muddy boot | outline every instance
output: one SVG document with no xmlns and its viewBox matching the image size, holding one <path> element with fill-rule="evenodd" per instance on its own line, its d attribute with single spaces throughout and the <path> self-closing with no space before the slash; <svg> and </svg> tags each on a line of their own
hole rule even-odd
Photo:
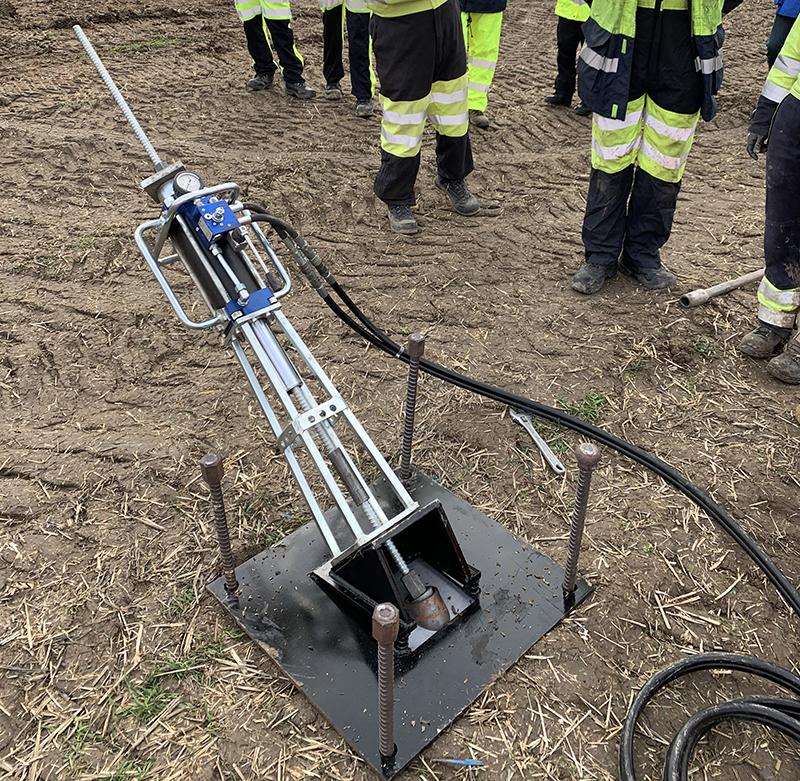
<svg viewBox="0 0 800 781">
<path fill-rule="evenodd" d="M 246 82 L 247 89 L 251 91 L 259 91 L 270 88 L 273 84 L 274 78 L 274 74 L 257 74 L 255 77 Z"/>
<path fill-rule="evenodd" d="M 323 93 L 324 100 L 338 100 L 342 99 L 343 95 L 339 82 L 335 82 L 331 83 L 326 83 Z"/>
<path fill-rule="evenodd" d="M 369 118 L 373 116 L 374 108 L 373 100 L 370 98 L 362 100 L 358 100 L 355 107 L 355 115 L 360 118 Z"/>
<path fill-rule="evenodd" d="M 454 209 L 458 213 L 464 216 L 471 216 L 477 214 L 480 209 L 480 203 L 477 198 L 466 187 L 463 179 L 443 181 L 438 176 L 435 181 L 435 186 L 447 194 Z"/>
<path fill-rule="evenodd" d="M 787 384 L 796 385 L 800 385 L 800 334 L 789 342 L 783 353 L 772 358 L 767 365 L 767 371 L 774 377 Z"/>
<path fill-rule="evenodd" d="M 587 117 L 592 115 L 592 111 L 581 101 L 574 110 L 575 114 L 581 117 Z"/>
<path fill-rule="evenodd" d="M 677 277 L 671 272 L 663 266 L 656 268 L 637 269 L 624 262 L 620 262 L 619 267 L 622 273 L 634 279 L 643 287 L 650 290 L 654 290 L 672 288 L 677 282 Z"/>
<path fill-rule="evenodd" d="M 315 98 L 316 92 L 310 88 L 303 82 L 298 82 L 296 83 L 287 83 L 285 86 L 287 96 L 304 100 Z"/>
<path fill-rule="evenodd" d="M 570 106 L 572 101 L 572 96 L 564 93 L 555 92 L 553 95 L 544 98 L 544 103 L 551 106 Z"/>
<path fill-rule="evenodd" d="M 602 265 L 594 263 L 585 262 L 577 272 L 573 275 L 571 286 L 573 290 L 586 295 L 594 294 L 600 291 L 604 286 L 607 280 L 612 278 L 616 273 L 616 268 L 612 265 Z"/>
<path fill-rule="evenodd" d="M 758 325 L 755 329 L 743 337 L 739 345 L 739 351 L 747 356 L 758 359 L 770 358 L 786 344 L 791 335 L 791 329 L 778 327 L 759 320 Z"/>
<path fill-rule="evenodd" d="M 480 129 L 485 130 L 489 129 L 491 125 L 491 122 L 484 112 L 470 108 L 469 113 L 469 119 L 471 124 Z"/>
<path fill-rule="evenodd" d="M 390 226 L 393 232 L 405 235 L 412 235 L 418 233 L 418 225 L 412 213 L 410 204 L 400 204 L 398 205 L 389 205 L 388 212 Z"/>
</svg>

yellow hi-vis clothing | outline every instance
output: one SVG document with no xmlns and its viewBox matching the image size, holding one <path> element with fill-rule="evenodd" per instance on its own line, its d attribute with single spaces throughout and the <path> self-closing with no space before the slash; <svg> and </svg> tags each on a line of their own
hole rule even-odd
<svg viewBox="0 0 800 781">
<path fill-rule="evenodd" d="M 377 16 L 387 18 L 404 16 L 425 11 L 435 10 L 450 0 L 366 0 L 367 7 L 371 12 Z"/>
<path fill-rule="evenodd" d="M 260 14 L 262 15 L 265 20 L 290 20 L 292 17 L 289 0 L 235 0 L 235 8 L 240 20 L 244 22 L 249 20 Z"/>
<path fill-rule="evenodd" d="M 590 13 L 590 5 L 584 0 L 557 0 L 555 10 L 556 15 L 565 19 L 582 22 L 588 20 Z"/>
<path fill-rule="evenodd" d="M 491 88 L 498 60 L 503 14 L 502 12 L 490 13 L 462 12 L 461 16 L 464 32 L 468 66 L 468 108 L 482 112 L 486 110 L 488 102 L 488 95 Z"/>
</svg>

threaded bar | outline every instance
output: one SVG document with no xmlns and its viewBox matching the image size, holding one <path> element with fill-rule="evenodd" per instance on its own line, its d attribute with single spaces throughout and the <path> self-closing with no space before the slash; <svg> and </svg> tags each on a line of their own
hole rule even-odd
<svg viewBox="0 0 800 781">
<path fill-rule="evenodd" d="M 585 521 L 591 482 L 591 470 L 583 470 L 579 472 L 575 504 L 571 520 L 567 561 L 565 566 L 563 586 L 563 593 L 570 596 L 575 590 L 578 564 L 581 546 L 585 525 Z"/>
<path fill-rule="evenodd" d="M 394 732 L 394 644 L 378 644 L 378 678 L 379 742 L 380 754 L 384 757 L 390 757 L 395 753 Z"/>
<path fill-rule="evenodd" d="M 419 357 L 410 357 L 407 384 L 407 391 L 404 415 L 404 423 L 399 474 L 400 480 L 406 484 L 411 478 L 411 463 L 415 418 L 420 361 Z"/>
</svg>

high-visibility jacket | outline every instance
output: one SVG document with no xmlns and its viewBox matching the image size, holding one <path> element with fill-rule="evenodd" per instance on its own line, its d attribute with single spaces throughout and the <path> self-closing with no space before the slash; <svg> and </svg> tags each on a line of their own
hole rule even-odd
<svg viewBox="0 0 800 781">
<path fill-rule="evenodd" d="M 580 97 L 586 106 L 599 115 L 614 119 L 624 119 L 628 100 L 636 32 L 637 6 L 655 7 L 658 1 L 664 10 L 672 0 L 594 0 L 589 18 L 583 26 L 585 41 L 578 63 Z M 716 113 L 716 95 L 721 85 L 723 73 L 722 48 L 724 37 L 722 22 L 723 9 L 730 10 L 742 1 L 738 0 L 691 0 L 692 34 L 696 51 L 696 67 L 703 77 L 704 95 L 701 116 L 708 122 Z"/>
<path fill-rule="evenodd" d="M 590 12 L 590 4 L 583 0 L 557 0 L 555 10 L 555 14 L 560 17 L 570 20 L 584 22 L 589 18 Z"/>
<path fill-rule="evenodd" d="M 367 0 L 367 8 L 377 16 L 384 17 L 398 17 L 430 10 L 434 10 L 451 0 Z"/>
<path fill-rule="evenodd" d="M 289 0 L 235 0 L 235 8 L 241 22 L 250 20 L 260 14 L 266 19 L 271 20 L 289 20 L 292 18 Z"/>
<path fill-rule="evenodd" d="M 368 13 L 369 11 L 366 0 L 319 0 L 319 4 L 320 10 L 324 12 L 330 10 L 339 6 L 344 5 L 347 11 L 355 13 Z"/>
</svg>

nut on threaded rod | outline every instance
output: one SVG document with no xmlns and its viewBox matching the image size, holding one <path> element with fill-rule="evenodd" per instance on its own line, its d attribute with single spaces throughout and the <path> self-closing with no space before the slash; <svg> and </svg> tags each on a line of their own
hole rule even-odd
<svg viewBox="0 0 800 781">
<path fill-rule="evenodd" d="M 416 332 L 409 336 L 406 348 L 409 358 L 406 400 L 405 404 L 404 423 L 399 476 L 403 483 L 408 483 L 411 477 L 411 462 L 414 428 L 420 361 L 424 353 L 425 343 L 425 336 Z"/>
<path fill-rule="evenodd" d="M 563 586 L 562 588 L 565 599 L 572 600 L 576 586 L 577 569 L 583 535 L 592 474 L 600 459 L 600 451 L 594 444 L 585 442 L 577 445 L 575 449 L 575 455 L 579 470 L 579 475 L 576 493 L 575 505 L 571 520 L 567 561 L 565 566 Z"/>
<path fill-rule="evenodd" d="M 215 528 L 223 571 L 226 593 L 233 595 L 238 591 L 239 586 L 235 573 L 235 563 L 232 550 L 224 503 L 222 488 L 222 480 L 224 472 L 222 459 L 218 454 L 209 453 L 200 460 L 201 475 L 209 488 Z"/>
<path fill-rule="evenodd" d="M 399 609 L 390 603 L 382 603 L 375 606 L 372 618 L 372 634 L 378 645 L 378 716 L 379 748 L 382 759 L 392 757 L 396 750 L 394 739 L 394 644 L 399 634 Z"/>
</svg>

